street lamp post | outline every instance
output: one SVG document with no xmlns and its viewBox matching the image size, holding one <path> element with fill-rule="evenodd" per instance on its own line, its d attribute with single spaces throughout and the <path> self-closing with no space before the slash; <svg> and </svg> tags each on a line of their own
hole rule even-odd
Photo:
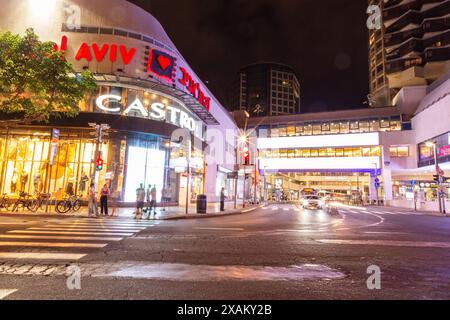
<svg viewBox="0 0 450 320">
<path fill-rule="evenodd" d="M 376 185 L 375 187 L 376 191 L 376 204 L 378 207 L 379 203 L 379 189 Z M 378 164 L 376 163 L 374 163 L 375 167 L 375 174 L 374 176 L 376 180 L 378 177 Z"/>
<path fill-rule="evenodd" d="M 189 200 L 190 182 L 190 173 L 191 169 L 190 167 L 191 149 L 191 141 L 189 138 L 188 145 L 188 149 L 186 154 L 187 164 L 187 176 L 186 181 L 187 179 L 186 186 L 186 206 L 185 211 L 186 215 L 188 215 L 189 207 Z"/>
</svg>

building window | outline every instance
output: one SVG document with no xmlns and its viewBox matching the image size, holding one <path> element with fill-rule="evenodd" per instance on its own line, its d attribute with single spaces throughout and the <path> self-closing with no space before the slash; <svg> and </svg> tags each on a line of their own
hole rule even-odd
<svg viewBox="0 0 450 320">
<path fill-rule="evenodd" d="M 392 157 L 409 157 L 409 147 L 407 146 L 398 146 L 400 147 L 395 146 L 389 148 L 391 158 Z"/>
</svg>

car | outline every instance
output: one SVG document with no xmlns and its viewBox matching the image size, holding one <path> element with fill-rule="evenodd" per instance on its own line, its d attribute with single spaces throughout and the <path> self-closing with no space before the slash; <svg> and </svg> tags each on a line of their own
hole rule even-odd
<svg viewBox="0 0 450 320">
<path fill-rule="evenodd" d="M 325 201 L 322 200 L 319 196 L 313 195 L 308 195 L 303 198 L 301 203 L 303 208 L 306 209 L 320 210 L 325 208 L 326 206 Z"/>
</svg>

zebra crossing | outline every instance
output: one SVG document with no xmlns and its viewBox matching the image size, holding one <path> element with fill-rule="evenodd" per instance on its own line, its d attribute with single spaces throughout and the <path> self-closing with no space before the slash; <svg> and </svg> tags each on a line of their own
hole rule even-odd
<svg viewBox="0 0 450 320">
<path fill-rule="evenodd" d="M 144 230 L 159 224 L 159 221 L 136 221 L 123 218 L 84 218 L 86 219 L 66 220 L 55 220 L 37 224 L 25 225 L 23 229 L 16 229 L 5 231 L 0 234 L 0 263 L 6 260 L 25 261 L 38 261 L 42 260 L 61 261 L 76 261 L 81 259 L 89 254 L 107 246 L 109 244 L 118 242 L 128 237 L 131 237 Z"/>
</svg>

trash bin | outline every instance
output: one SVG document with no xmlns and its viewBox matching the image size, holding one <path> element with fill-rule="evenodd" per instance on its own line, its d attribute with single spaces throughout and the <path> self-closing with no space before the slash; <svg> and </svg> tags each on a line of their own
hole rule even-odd
<svg viewBox="0 0 450 320">
<path fill-rule="evenodd" d="M 207 196 L 205 195 L 198 195 L 197 198 L 197 213 L 202 214 L 206 214 L 207 212 Z"/>
</svg>

